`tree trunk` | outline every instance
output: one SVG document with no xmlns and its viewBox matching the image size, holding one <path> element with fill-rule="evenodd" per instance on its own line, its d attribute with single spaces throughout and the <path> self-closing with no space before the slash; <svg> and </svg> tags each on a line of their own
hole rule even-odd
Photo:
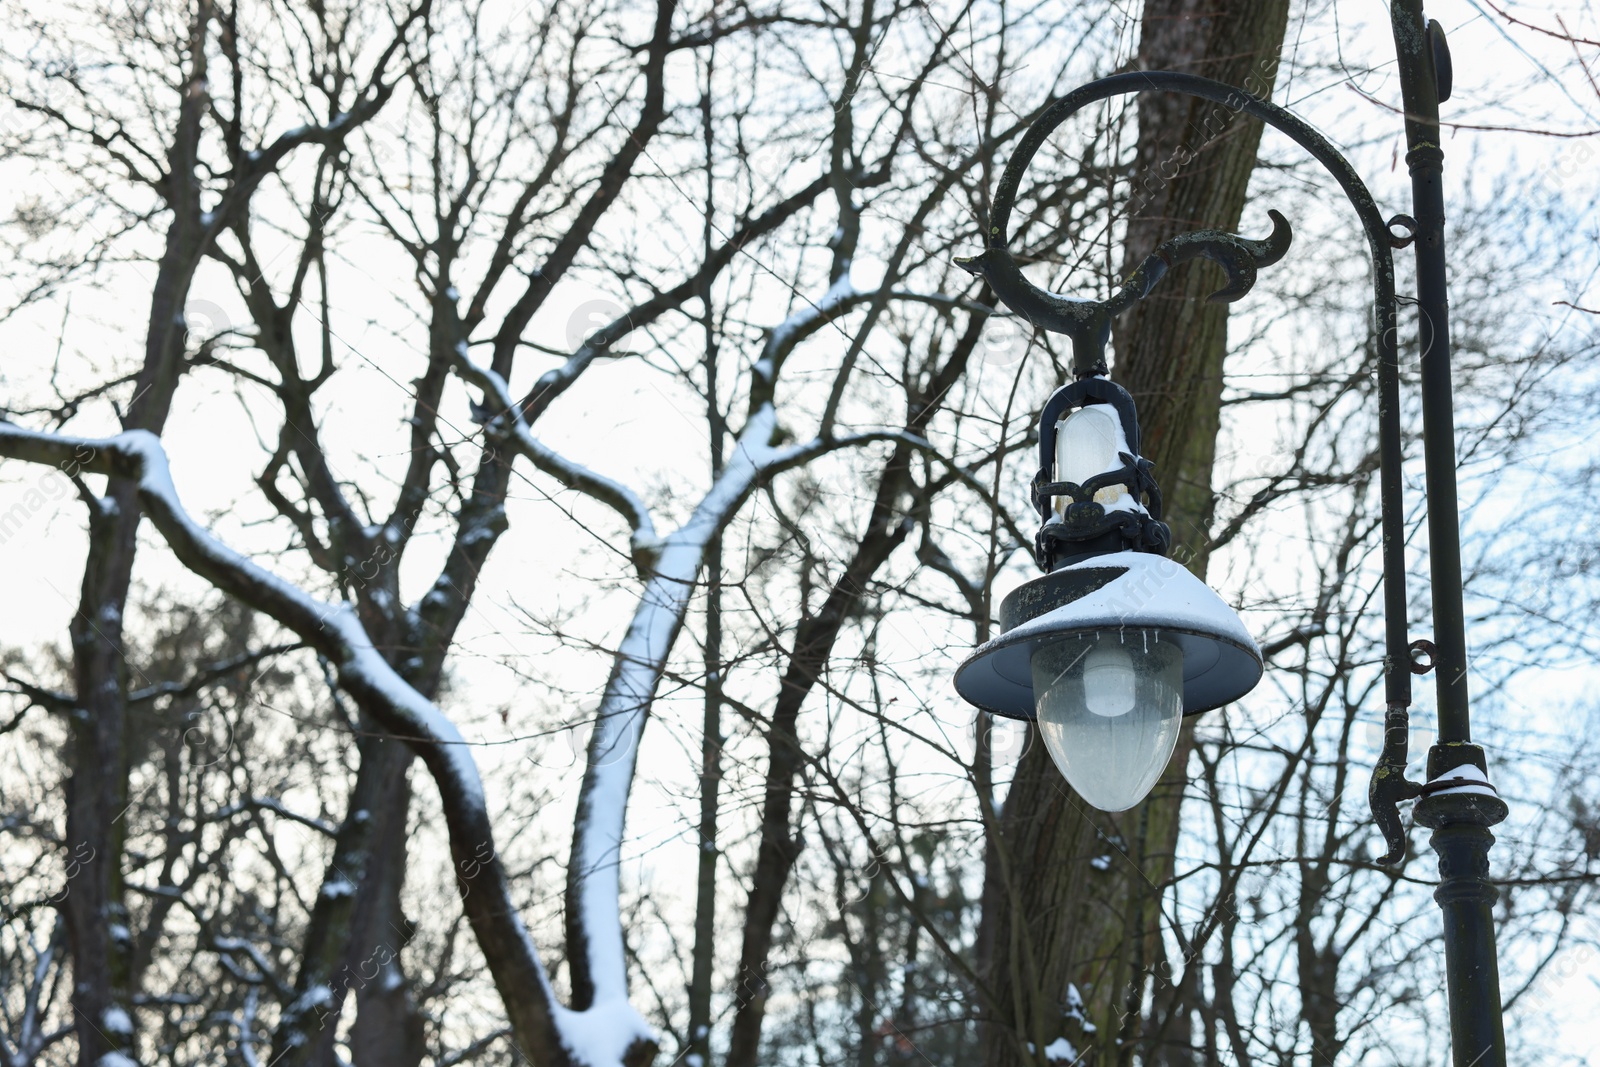
<svg viewBox="0 0 1600 1067">
<path fill-rule="evenodd" d="M 1145 803 L 1114 816 L 1089 809 L 1063 782 L 1042 746 L 1034 746 L 1021 763 L 1000 819 L 1002 861 L 992 872 L 1003 884 L 986 893 L 993 941 L 989 976 L 1000 1016 L 990 1020 L 988 1067 L 1043 1062 L 1028 1052 L 1065 1035 L 1089 1064 L 1192 1062 L 1189 1033 L 1180 1019 L 1158 1030 L 1139 1019 L 1148 982 L 1177 980 L 1183 964 L 1164 960 L 1159 930 L 1161 888 L 1169 878 L 1192 735 L 1186 728 L 1166 774 Z M 1117 323 L 1115 378 L 1130 390 L 1139 406 L 1144 455 L 1155 463 L 1179 559 L 1203 577 L 1208 557 L 1207 536 L 1213 508 L 1210 481 L 1218 428 L 1227 332 L 1227 306 L 1203 302 L 1221 283 L 1216 267 L 1183 269 Z M 1237 229 L 1259 141 L 1260 126 L 1217 104 L 1174 95 L 1147 94 L 1139 98 L 1139 142 L 1124 260 L 1136 265 L 1164 238 L 1196 228 Z M 1149 0 L 1142 19 L 1139 64 L 1145 69 L 1182 69 L 1270 95 L 1287 18 L 1286 0 L 1228 0 L 1219 6 L 1190 0 Z M 1065 1018 L 1069 984 L 1081 991 L 1092 1030 Z"/>
<path fill-rule="evenodd" d="M 820 609 L 800 622 L 769 727 L 769 759 L 763 804 L 760 841 L 746 906 L 727 1067 L 754 1067 L 759 1061 L 761 1035 L 770 989 L 767 977 L 780 907 L 789 877 L 802 846 L 791 824 L 796 797 L 796 783 L 804 758 L 797 725 L 803 704 L 820 677 L 849 613 L 864 594 L 873 575 L 910 534 L 910 527 L 898 520 L 894 503 L 915 487 L 910 477 L 909 450 L 898 445 L 883 470 L 869 526 Z"/>
<path fill-rule="evenodd" d="M 382 728 L 363 714 L 361 723 L 371 733 L 359 742 L 359 766 L 348 809 L 308 927 L 293 1005 L 285 1012 L 274 1037 L 274 1062 L 287 1067 L 335 1067 L 341 1060 L 336 1047 L 339 1021 L 354 996 L 354 1019 L 348 1036 L 354 1067 L 418 1067 L 426 1053 L 425 1020 L 411 992 L 402 957 L 413 926 L 400 907 L 408 857 L 408 821 L 414 751 L 405 741 L 382 736 Z M 432 673 L 411 683 L 430 700 L 437 698 L 439 675 Z M 368 614 L 368 632 L 393 634 L 399 631 Z M 410 648 L 403 641 L 379 639 L 382 648 Z M 314 990 L 324 985 L 329 990 L 325 1001 Z"/>
<path fill-rule="evenodd" d="M 111 1052 L 134 1053 L 133 1019 L 135 936 L 124 896 L 122 853 L 128 808 L 127 681 L 123 626 L 142 513 L 137 485 L 115 478 L 90 513 L 88 554 L 78 609 L 69 626 L 77 704 L 71 715 L 71 777 L 67 789 L 67 886 L 63 907 L 73 970 L 73 1004 L 80 1066 L 89 1067 Z M 162 432 L 183 367 L 186 338 L 183 310 L 204 240 L 195 170 L 205 93 L 205 51 L 212 13 L 209 3 L 201 2 L 191 17 L 189 45 L 191 64 L 168 159 L 166 201 L 173 214 L 152 292 L 144 359 L 122 427 Z"/>
<path fill-rule="evenodd" d="M 689 1025 L 683 1059 L 688 1067 L 710 1067 L 717 934 L 716 917 L 719 813 L 722 751 L 722 604 L 723 540 L 720 532 L 709 541 L 706 554 L 705 681 L 702 727 L 696 897 L 691 975 L 688 993 Z M 708 281 L 700 287 L 705 348 L 706 414 L 708 424 L 712 482 L 721 476 L 727 433 L 719 390 L 718 345 L 713 286 Z M 702 246 L 703 262 L 710 262 L 715 253 L 713 215 L 715 185 L 712 164 L 714 150 L 711 82 L 714 50 L 707 59 L 705 86 L 700 99 L 702 143 L 706 164 Z"/>
<path fill-rule="evenodd" d="M 372 864 L 358 904 L 351 950 L 362 955 L 352 963 L 357 1009 L 350 1036 L 351 1058 L 355 1067 L 418 1067 L 426 1054 L 424 1020 L 411 993 L 401 956 L 414 928 L 400 906 L 408 858 L 408 819 L 411 790 L 409 778 L 414 753 L 402 740 L 383 739 L 379 773 L 382 795 L 374 814 Z"/>
</svg>

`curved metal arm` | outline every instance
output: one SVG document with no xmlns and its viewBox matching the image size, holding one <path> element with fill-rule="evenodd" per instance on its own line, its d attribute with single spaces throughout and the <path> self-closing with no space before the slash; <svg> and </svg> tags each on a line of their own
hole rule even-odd
<svg viewBox="0 0 1600 1067">
<path fill-rule="evenodd" d="M 1292 239 L 1292 231 L 1287 218 L 1277 211 L 1269 209 L 1268 214 L 1275 227 L 1266 239 L 1252 240 L 1220 231 L 1204 230 L 1178 235 L 1162 243 L 1127 280 L 1120 291 L 1107 302 L 1108 311 L 1115 316 L 1145 297 L 1173 265 L 1197 258 L 1208 258 L 1222 266 L 1228 275 L 1229 284 L 1206 298 L 1212 302 L 1232 302 L 1247 294 L 1254 284 L 1258 268 L 1276 263 L 1286 254 Z"/>
<path fill-rule="evenodd" d="M 1067 297 L 1044 290 L 1028 281 L 1007 249 L 992 245 L 978 256 L 954 260 L 962 269 L 987 279 L 1001 301 L 1019 315 L 1043 329 L 1068 335 L 1073 343 L 1075 377 L 1086 378 L 1107 373 L 1104 356 L 1110 336 L 1111 320 L 1148 295 L 1174 265 L 1204 257 L 1221 265 L 1228 275 L 1228 284 L 1207 298 L 1214 302 L 1231 302 L 1245 295 L 1254 285 L 1258 269 L 1281 260 L 1292 240 L 1292 230 L 1286 217 L 1274 210 L 1268 210 L 1275 228 L 1266 239 L 1253 240 L 1219 230 L 1208 229 L 1178 235 L 1162 243 L 1123 283 L 1116 293 L 1103 302 Z"/>
<path fill-rule="evenodd" d="M 1097 362 L 1109 335 L 1111 317 L 1146 295 L 1172 263 L 1206 254 L 1229 270 L 1230 284 L 1215 296 L 1230 300 L 1248 290 L 1255 268 L 1278 259 L 1288 244 L 1288 223 L 1274 211 L 1274 235 L 1259 243 L 1211 230 L 1181 236 L 1163 244 L 1108 302 L 1074 300 L 1045 292 L 1027 282 L 1006 249 L 1010 215 L 1024 172 L 1048 135 L 1085 106 L 1108 98 L 1151 91 L 1175 92 L 1212 101 L 1236 113 L 1244 112 L 1284 133 L 1321 163 L 1345 192 L 1366 235 L 1373 263 L 1379 418 L 1386 653 L 1385 657 L 1386 723 L 1384 746 L 1369 788 L 1369 800 L 1389 851 L 1379 862 L 1394 863 L 1405 852 L 1397 802 L 1416 796 L 1418 787 L 1403 778 L 1408 755 L 1408 709 L 1411 698 L 1405 577 L 1396 295 L 1391 233 L 1367 188 L 1349 161 L 1312 127 L 1285 109 L 1229 85 L 1195 75 L 1175 72 L 1130 72 L 1085 84 L 1049 106 L 1023 135 L 998 184 L 984 253 L 959 265 L 985 276 L 1011 309 L 1041 327 L 1069 335 L 1082 356 Z M 1081 359 L 1074 359 L 1080 374 L 1086 367 Z"/>
</svg>

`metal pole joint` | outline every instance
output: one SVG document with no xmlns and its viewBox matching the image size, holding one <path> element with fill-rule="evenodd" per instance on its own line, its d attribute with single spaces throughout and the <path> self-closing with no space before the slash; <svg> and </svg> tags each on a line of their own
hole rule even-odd
<svg viewBox="0 0 1600 1067">
<path fill-rule="evenodd" d="M 1417 823 L 1441 832 L 1454 828 L 1480 828 L 1483 832 L 1483 877 L 1487 877 L 1487 847 L 1493 840 L 1486 830 L 1507 818 L 1508 808 L 1488 779 L 1486 753 L 1480 745 L 1464 742 L 1444 742 L 1430 747 L 1427 764 L 1428 782 L 1419 788 L 1412 815 Z M 1435 833 L 1433 842 L 1437 851 L 1439 833 Z M 1451 876 L 1442 870 L 1441 875 L 1447 880 Z"/>
</svg>

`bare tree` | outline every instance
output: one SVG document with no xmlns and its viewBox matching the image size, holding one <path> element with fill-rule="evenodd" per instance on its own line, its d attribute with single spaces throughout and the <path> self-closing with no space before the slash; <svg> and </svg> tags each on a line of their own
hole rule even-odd
<svg viewBox="0 0 1600 1067">
<path fill-rule="evenodd" d="M 37 46 L 8 58 L 12 149 L 41 175 L 10 221 L 12 324 L 63 323 L 59 352 L 28 353 L 0 423 L 6 471 L 77 492 L 89 548 L 69 658 L 36 648 L 9 654 L 0 723 L 6 910 L 0 922 L 0 1003 L 6 1064 L 173 1062 L 582 1065 L 1047 1062 L 1302 1062 L 1307 1056 L 1406 1060 L 1430 1035 L 1387 1036 L 1373 1020 L 1427 1012 L 1427 951 L 1386 956 L 1399 915 L 1429 915 L 1420 876 L 1372 869 L 1356 782 L 1375 663 L 1366 334 L 1336 298 L 1360 267 L 1337 239 L 1322 243 L 1327 271 L 1267 280 L 1291 311 L 1232 318 L 1197 304 L 1211 278 L 1193 268 L 1118 335 L 1119 376 L 1136 389 L 1191 566 L 1216 558 L 1266 635 L 1276 689 L 1193 733 L 1155 800 L 1115 822 L 1080 808 L 1029 736 L 955 706 L 947 675 L 964 648 L 993 632 L 991 591 L 1024 569 L 1033 412 L 1065 371 L 1051 338 L 1028 336 L 949 258 L 978 244 L 997 161 L 1053 94 L 1117 64 L 1132 27 L 1109 6 L 628 4 L 602 0 L 511 9 L 454 0 L 411 7 L 173 4 L 105 16 L 9 14 Z M 1145 184 L 1194 116 L 1154 99 L 1090 116 L 1043 154 L 1016 248 L 1077 288 L 1110 283 L 1120 263 L 1182 228 L 1250 226 L 1245 186 L 1300 187 L 1302 172 L 1255 165 L 1258 130 L 1235 120 L 1179 179 Z M 1555 765 L 1537 795 L 1575 797 L 1518 843 L 1505 935 L 1546 960 L 1507 983 L 1532 1010 L 1591 893 L 1593 776 Z M 1484 292 L 1466 426 L 1485 472 L 1514 462 L 1531 414 L 1568 403 L 1586 339 L 1522 345 L 1509 275 Z M 1137 63 L 1182 65 L 1271 92 L 1287 6 L 1217 16 L 1181 6 L 1144 11 Z M 1492 623 L 1570 615 L 1593 594 L 1583 551 L 1553 560 L 1542 540 L 1494 541 L 1486 529 L 1476 588 L 1497 591 Z M 118 334 L 84 310 L 96 285 L 111 308 L 137 287 L 148 312 L 144 352 L 101 351 Z M 1237 374 L 1285 347 L 1284 331 L 1336 338 L 1269 385 Z M 6 542 L 48 506 L 44 490 L 0 517 Z M 1271 547 L 1293 533 L 1312 564 L 1274 567 Z M 1276 452 L 1247 460 L 1240 440 L 1271 424 Z M 1565 588 L 1529 594 L 1529 577 L 1555 565 Z"/>
</svg>

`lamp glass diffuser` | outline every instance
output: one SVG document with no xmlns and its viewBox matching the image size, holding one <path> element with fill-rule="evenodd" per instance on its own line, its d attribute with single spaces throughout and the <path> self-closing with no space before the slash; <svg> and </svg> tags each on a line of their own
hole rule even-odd
<svg viewBox="0 0 1600 1067">
<path fill-rule="evenodd" d="M 1131 451 L 1117 415 L 1109 405 L 1091 404 L 1075 411 L 1057 423 L 1055 479 L 1081 485 L 1091 477 L 1121 468 L 1123 464 L 1118 453 Z M 1127 495 L 1127 489 L 1119 484 L 1098 490 L 1094 499 L 1102 505 L 1111 505 Z M 1055 500 L 1058 512 L 1065 508 L 1068 498 L 1062 497 Z"/>
<path fill-rule="evenodd" d="M 1130 809 L 1149 793 L 1169 762 L 1176 745 L 1183 713 L 1183 661 L 1180 646 L 1154 630 L 1120 630 L 1068 636 L 1036 647 L 1031 658 L 1038 726 L 1046 748 L 1066 779 L 1084 800 L 1100 810 L 1112 812 Z"/>
</svg>

